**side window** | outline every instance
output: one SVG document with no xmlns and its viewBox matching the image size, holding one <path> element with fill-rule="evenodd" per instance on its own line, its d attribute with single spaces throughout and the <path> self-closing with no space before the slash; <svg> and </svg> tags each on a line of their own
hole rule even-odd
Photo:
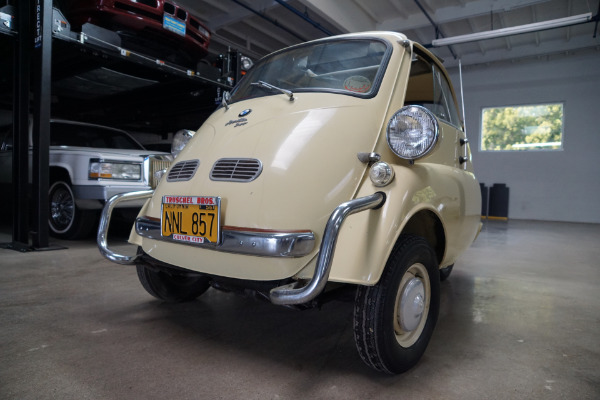
<svg viewBox="0 0 600 400">
<path fill-rule="evenodd" d="M 461 126 L 457 107 L 454 100 L 450 86 L 444 75 L 436 68 L 434 66 L 434 95 L 435 111 L 432 110 L 439 118 L 448 122 L 453 125 L 459 127 Z"/>
<path fill-rule="evenodd" d="M 432 65 L 423 58 L 417 55 L 412 60 L 410 74 L 405 97 L 405 105 L 421 105 L 431 110 L 434 103 L 433 82 Z"/>
<path fill-rule="evenodd" d="M 457 127 L 461 126 L 458 110 L 451 91 L 450 86 L 443 73 L 429 60 L 417 54 L 412 61 L 411 70 L 406 93 L 405 104 L 414 104 L 424 106 L 439 118 Z"/>
</svg>

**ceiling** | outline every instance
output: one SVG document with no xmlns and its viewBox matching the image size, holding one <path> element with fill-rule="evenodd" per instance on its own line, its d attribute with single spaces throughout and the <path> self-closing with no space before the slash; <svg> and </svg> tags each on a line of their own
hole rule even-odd
<svg viewBox="0 0 600 400">
<path fill-rule="evenodd" d="M 177 0 L 181 4 L 198 14 L 212 30 L 213 36 L 210 50 L 214 55 L 225 52 L 228 47 L 237 49 L 256 59 L 278 49 L 301 42 L 337 34 L 374 30 L 390 30 L 404 33 L 410 39 L 425 45 L 431 44 L 434 39 L 487 31 L 557 19 L 587 13 L 597 17 L 599 8 L 599 0 L 251 0 Z M 596 24 L 593 20 L 585 24 L 468 43 L 431 48 L 436 55 L 445 60 L 447 67 L 456 66 L 461 59 L 462 66 L 580 51 L 600 51 L 600 34 L 593 38 Z"/>
<path fill-rule="evenodd" d="M 491 63 L 585 52 L 600 57 L 600 34 L 594 37 L 600 0 L 174 0 L 203 19 L 213 33 L 207 59 L 209 63 L 230 49 L 239 51 L 255 60 L 278 49 L 306 41 L 338 34 L 374 30 L 389 30 L 402 32 L 409 38 L 427 46 L 437 39 L 531 24 L 588 13 L 594 17 L 590 23 L 499 38 L 431 48 L 450 70 L 460 61 L 464 67 Z M 195 78 L 153 64 L 131 62 L 117 53 L 99 51 L 93 46 L 80 46 L 77 42 L 56 40 L 52 52 L 52 116 L 105 124 L 133 131 L 164 134 L 184 128 L 196 129 L 217 106 L 220 89 Z M 13 100 L 12 89 L 15 72 L 11 57 L 5 58 L 0 63 L 0 121 L 9 119 Z M 0 35 L 0 52 L 13 55 L 14 43 L 7 35 Z"/>
</svg>

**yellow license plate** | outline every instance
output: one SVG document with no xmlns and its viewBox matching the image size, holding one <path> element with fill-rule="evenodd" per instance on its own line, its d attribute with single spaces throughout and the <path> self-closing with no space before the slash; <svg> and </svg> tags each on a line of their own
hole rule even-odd
<svg viewBox="0 0 600 400">
<path fill-rule="evenodd" d="M 162 236 L 178 241 L 201 244 L 205 243 L 218 244 L 220 236 L 220 197 L 200 196 L 168 196 L 163 196 L 162 203 L 162 214 L 161 218 Z"/>
</svg>

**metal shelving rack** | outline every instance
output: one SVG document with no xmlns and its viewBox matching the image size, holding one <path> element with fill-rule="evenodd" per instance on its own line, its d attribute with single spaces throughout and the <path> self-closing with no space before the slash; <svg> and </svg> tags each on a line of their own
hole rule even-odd
<svg viewBox="0 0 600 400">
<path fill-rule="evenodd" d="M 170 82 L 178 82 L 174 89 L 181 87 L 192 87 L 201 96 L 207 97 L 209 106 L 214 107 L 221 93 L 230 89 L 240 76 L 240 55 L 233 51 L 221 58 L 221 68 L 199 64 L 197 71 L 121 47 L 118 34 L 90 24 L 85 24 L 80 32 L 71 31 L 70 26 L 60 11 L 52 8 L 52 0 L 17 1 L 10 11 L 14 11 L 13 22 L 0 25 L 0 34 L 6 37 L 12 44 L 13 51 L 12 62 L 13 79 L 12 83 L 13 151 L 12 242 L 2 246 L 21 251 L 50 249 L 48 226 L 49 148 L 50 107 L 53 101 L 51 90 L 52 85 L 53 45 L 57 46 L 61 53 L 80 54 L 101 65 L 105 63 L 129 63 L 159 76 L 167 81 L 162 87 L 169 87 Z M 29 169 L 29 147 L 28 128 L 30 115 L 33 122 L 33 161 L 31 175 Z M 29 175 L 32 176 L 30 196 L 29 189 Z M 7 14 L 3 13 L 3 22 L 7 22 Z"/>
</svg>

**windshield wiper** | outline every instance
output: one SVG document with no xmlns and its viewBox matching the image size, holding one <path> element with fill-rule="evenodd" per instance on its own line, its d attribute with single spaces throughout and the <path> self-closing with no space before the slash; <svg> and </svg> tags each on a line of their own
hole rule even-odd
<svg viewBox="0 0 600 400">
<path fill-rule="evenodd" d="M 294 95 L 292 91 L 280 88 L 263 81 L 259 81 L 251 83 L 252 86 L 256 86 L 264 88 L 271 90 L 278 91 L 288 96 L 290 101 L 294 101 Z"/>
</svg>

